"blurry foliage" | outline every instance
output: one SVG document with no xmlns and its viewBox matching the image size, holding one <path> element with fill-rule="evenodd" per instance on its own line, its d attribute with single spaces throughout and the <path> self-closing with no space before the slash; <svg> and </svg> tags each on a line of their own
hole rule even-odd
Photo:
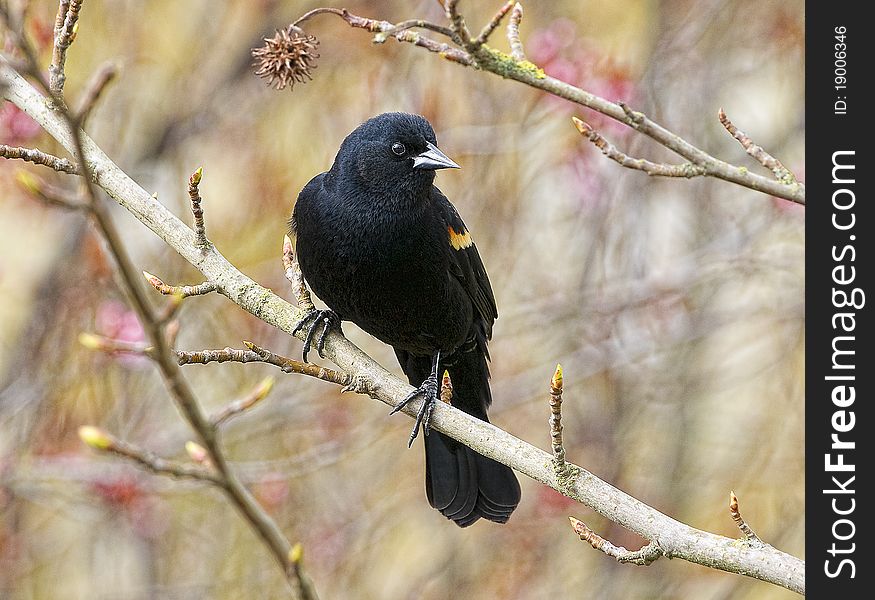
<svg viewBox="0 0 875 600">
<path fill-rule="evenodd" d="M 249 49 L 317 3 L 259 0 L 251 2 L 88 0 L 68 63 L 67 97 L 74 98 L 97 65 L 111 57 L 123 68 L 91 120 L 90 133 L 118 164 L 178 214 L 187 217 L 186 177 L 200 164 L 206 169 L 201 188 L 210 238 L 244 273 L 289 297 L 279 259 L 286 218 L 301 186 L 329 166 L 343 136 L 366 118 L 389 109 L 423 113 L 435 126 L 441 147 L 464 168 L 437 178 L 473 231 L 493 282 L 500 312 L 491 349 L 494 393 L 493 421 L 526 440 L 549 447 L 547 388 L 556 361 L 565 365 L 565 439 L 569 458 L 658 509 L 696 527 L 738 537 L 726 510 L 730 487 L 739 494 L 744 514 L 761 538 L 794 555 L 803 555 L 803 209 L 720 181 L 651 179 L 606 160 L 571 125 L 574 105 L 394 42 L 372 48 L 368 35 L 329 17 L 307 25 L 322 43 L 313 81 L 279 93 L 251 74 Z M 282 597 L 284 583 L 263 548 L 219 494 L 194 484 L 157 478 L 84 449 L 74 433 L 85 422 L 170 457 L 182 458 L 189 435 L 152 367 L 143 361 L 91 354 L 75 341 L 82 330 L 131 337 L 141 335 L 116 284 L 104 250 L 79 215 L 44 208 L 13 184 L 20 163 L 0 162 L 0 596 L 6 598 Z M 421 450 L 405 450 L 409 420 L 386 417 L 385 407 L 304 377 L 282 376 L 268 401 L 228 426 L 224 440 L 239 470 L 291 540 L 303 542 L 306 566 L 323 598 L 790 598 L 790 591 L 678 561 L 660 561 L 647 568 L 619 565 L 576 540 L 565 517 L 573 513 L 614 543 L 636 548 L 641 540 L 535 482 L 523 480 L 523 502 L 509 525 L 456 529 L 426 504 Z M 522 31 L 529 55 L 552 74 L 612 99 L 623 99 L 717 156 L 757 169 L 715 119 L 718 107 L 803 179 L 803 5 L 801 1 L 563 1 L 527 4 Z M 223 347 L 247 338 L 281 353 L 296 354 L 300 345 L 214 295 L 184 302 L 179 348 Z M 222 406 L 274 371 L 266 365 L 186 366 L 186 373 L 208 411 Z M 199 282 L 193 270 L 122 210 L 114 211 L 136 264 L 171 282 Z M 355 13 L 395 21 L 416 17 L 442 20 L 434 0 L 345 3 Z M 61 150 L 9 105 L 0 107 L 0 142 Z M 616 144 L 633 155 L 667 159 L 666 151 L 617 125 L 591 118 Z M 55 1 L 33 2 L 29 29 L 47 65 Z M 398 371 L 391 350 L 348 325 L 347 335 L 383 364 Z M 469 23 L 484 23 L 499 2 L 464 4 Z"/>
</svg>

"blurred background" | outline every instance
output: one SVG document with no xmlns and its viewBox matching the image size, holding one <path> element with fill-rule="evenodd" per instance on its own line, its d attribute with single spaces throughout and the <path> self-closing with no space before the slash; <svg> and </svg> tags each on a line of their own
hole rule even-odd
<svg viewBox="0 0 875 600">
<path fill-rule="evenodd" d="M 564 439 L 569 459 L 656 508 L 694 527 L 738 538 L 727 511 L 729 489 L 738 493 L 743 515 L 763 540 L 803 557 L 803 208 L 725 182 L 650 178 L 609 161 L 576 132 L 569 117 L 581 115 L 626 153 L 656 160 L 681 161 L 639 135 L 570 103 L 394 41 L 372 47 L 369 34 L 326 15 L 305 25 L 322 43 L 313 81 L 279 93 L 252 74 L 250 50 L 319 2 L 185 0 L 87 0 L 68 60 L 67 98 L 76 99 L 95 69 L 110 59 L 122 69 L 91 117 L 89 133 L 126 172 L 188 222 L 187 177 L 201 164 L 208 235 L 231 261 L 260 283 L 291 299 L 280 261 L 281 241 L 296 194 L 311 177 L 329 167 L 343 137 L 368 117 L 391 109 L 421 113 L 434 124 L 441 148 L 464 168 L 439 174 L 437 182 L 466 220 L 490 274 L 499 309 L 492 345 L 493 423 L 548 450 L 548 385 L 557 361 L 565 371 Z M 141 358 L 92 353 L 76 341 L 83 331 L 139 342 L 144 333 L 115 281 L 108 253 L 81 215 L 43 206 L 14 183 L 21 168 L 74 191 L 77 182 L 15 160 L 0 162 L 0 598 L 284 598 L 284 583 L 271 557 L 220 494 L 202 485 L 157 477 L 83 447 L 76 428 L 89 423 L 162 455 L 183 460 L 191 434 L 175 410 L 155 369 Z M 411 422 L 363 396 L 340 395 L 338 387 L 259 364 L 185 366 L 185 374 L 208 413 L 245 394 L 269 374 L 279 381 L 262 405 L 227 425 L 224 440 L 235 467 L 291 541 L 303 543 L 305 567 L 323 598 L 605 598 L 785 599 L 796 595 L 762 582 L 664 558 L 646 568 L 619 564 L 576 539 L 566 517 L 573 514 L 615 544 L 637 549 L 644 540 L 523 476 L 523 502 L 505 527 L 483 522 L 461 531 L 427 505 L 422 448 L 405 449 Z M 721 127 L 718 109 L 803 179 L 803 4 L 801 0 L 563 0 L 526 3 L 521 35 L 530 59 L 554 75 L 614 101 L 620 98 L 717 157 L 767 175 Z M 238 347 L 244 338 L 288 356 L 299 356 L 301 344 L 245 313 L 218 294 L 186 300 L 181 311 L 180 349 Z M 172 283 L 198 283 L 199 274 L 128 214 L 114 206 L 114 214 L 136 265 Z M 436 1 L 348 1 L 342 4 L 357 14 L 395 22 L 414 17 L 443 21 Z M 9 104 L 0 107 L 0 142 L 62 154 L 60 147 Z M 56 1 L 31 2 L 28 32 L 48 65 Z M 378 361 L 400 374 L 391 349 L 348 324 L 346 334 Z M 462 2 L 469 25 L 477 32 L 502 2 Z M 507 52 L 503 25 L 491 43 Z"/>
</svg>

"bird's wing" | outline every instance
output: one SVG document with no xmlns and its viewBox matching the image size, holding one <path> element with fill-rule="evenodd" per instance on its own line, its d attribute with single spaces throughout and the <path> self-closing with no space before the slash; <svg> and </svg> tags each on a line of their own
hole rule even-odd
<svg viewBox="0 0 875 600">
<path fill-rule="evenodd" d="M 467 228 L 458 213 L 450 202 L 436 187 L 432 187 L 432 201 L 447 229 L 447 246 L 450 256 L 451 274 L 458 279 L 469 296 L 485 327 L 486 339 L 491 337 L 492 324 L 498 315 L 493 292 L 484 266 L 478 251 Z"/>
</svg>

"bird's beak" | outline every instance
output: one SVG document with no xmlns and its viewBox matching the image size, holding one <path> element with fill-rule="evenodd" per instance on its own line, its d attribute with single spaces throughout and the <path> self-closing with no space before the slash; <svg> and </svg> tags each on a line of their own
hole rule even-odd
<svg viewBox="0 0 875 600">
<path fill-rule="evenodd" d="M 413 169 L 424 169 L 433 170 L 447 168 L 460 168 L 460 166 L 444 154 L 443 152 L 430 142 L 426 142 L 427 148 L 425 151 L 413 157 L 414 164 Z"/>
</svg>

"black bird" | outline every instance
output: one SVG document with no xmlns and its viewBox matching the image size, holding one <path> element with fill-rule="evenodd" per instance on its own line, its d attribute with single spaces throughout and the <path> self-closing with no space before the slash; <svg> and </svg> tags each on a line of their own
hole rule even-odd
<svg viewBox="0 0 875 600">
<path fill-rule="evenodd" d="M 424 117 L 403 113 L 385 113 L 366 121 L 345 138 L 330 170 L 313 178 L 299 194 L 290 223 L 300 267 L 311 288 L 332 310 L 311 312 L 297 327 L 310 323 L 304 358 L 317 329 L 323 328 L 317 344 L 320 354 L 326 330 L 346 319 L 393 347 L 402 369 L 416 389 L 394 412 L 418 395 L 425 398 L 411 437 L 411 444 L 422 422 L 425 435 L 427 496 L 431 505 L 463 528 L 482 518 L 500 523 L 506 522 L 520 500 L 520 486 L 511 469 L 439 433 L 429 435 L 428 419 L 440 392 L 439 373 L 448 370 L 453 386 L 452 405 L 486 422 L 490 398 L 487 346 L 497 311 L 489 279 L 472 238 L 455 208 L 433 183 L 436 169 L 459 167 L 437 148 L 434 130 Z"/>
</svg>

